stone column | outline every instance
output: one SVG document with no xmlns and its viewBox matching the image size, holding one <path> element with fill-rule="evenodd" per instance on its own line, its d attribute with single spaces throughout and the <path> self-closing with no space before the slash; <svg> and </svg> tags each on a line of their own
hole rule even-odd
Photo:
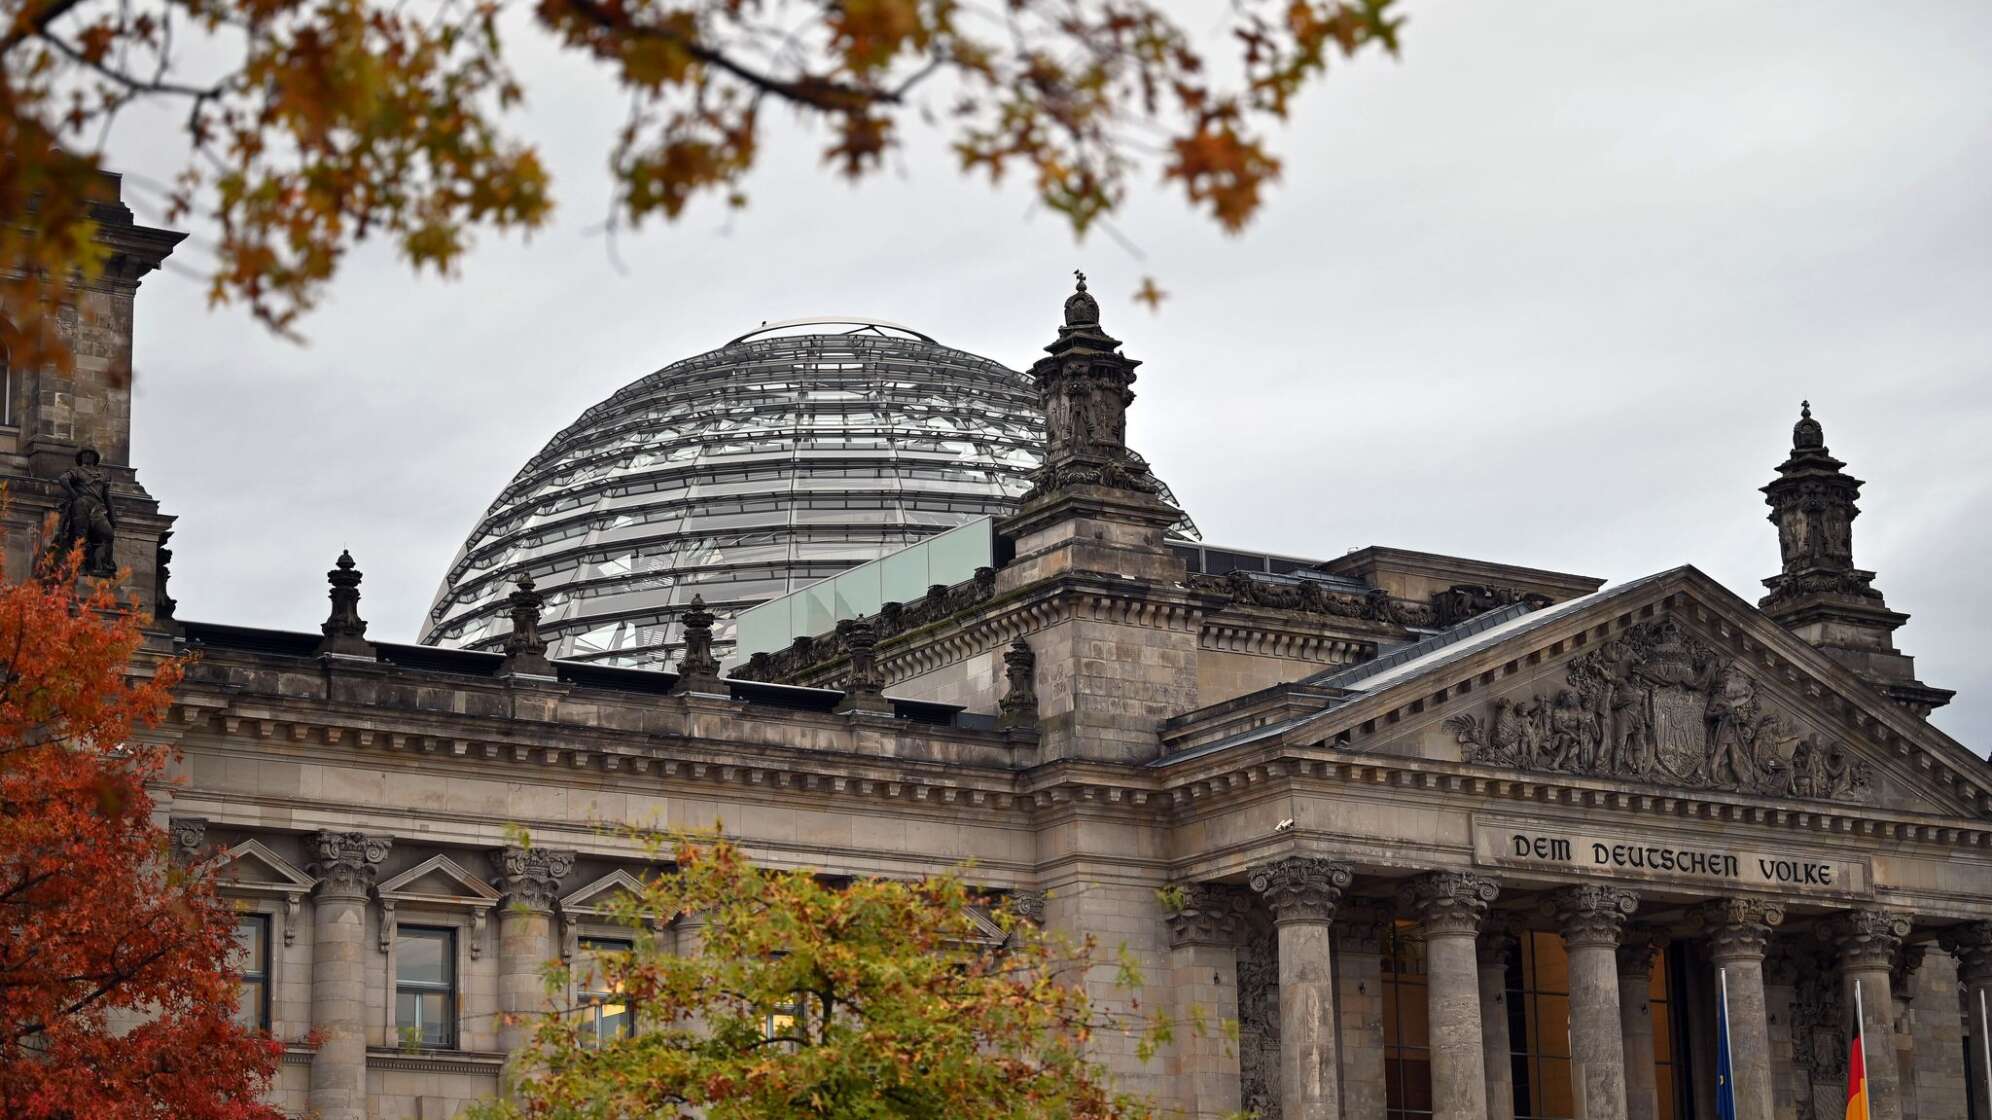
<svg viewBox="0 0 1992 1120">
<path fill-rule="evenodd" d="M 1499 892 L 1499 884 L 1491 878 L 1462 872 L 1437 872 L 1415 879 L 1405 891 L 1404 903 L 1420 923 L 1426 942 L 1428 1014 L 1434 1120 L 1485 1120 L 1488 1105 L 1476 945 L 1479 926 Z"/>
<path fill-rule="evenodd" d="M 1174 1070 L 1184 1114 L 1197 1120 L 1220 1120 L 1239 1111 L 1242 1097 L 1238 1055 L 1223 1036 L 1219 1025 L 1238 1018 L 1237 947 L 1244 929 L 1247 903 L 1236 889 L 1212 884 L 1192 884 L 1184 889 L 1184 906 L 1169 915 L 1172 983 L 1178 1032 Z M 1190 1025 L 1198 1021 L 1206 1025 L 1200 1032 Z"/>
<path fill-rule="evenodd" d="M 1737 1120 L 1774 1120 L 1774 1097 L 1764 964 L 1771 931 L 1782 922 L 1784 914 L 1780 904 L 1753 899 L 1733 898 L 1715 900 L 1702 908 L 1700 916 L 1709 939 L 1709 956 L 1715 967 L 1719 989 L 1726 987 L 1731 1061 Z"/>
<path fill-rule="evenodd" d="M 1833 918 L 1829 930 L 1839 950 L 1845 1005 L 1850 1011 L 1855 1007 L 1857 982 L 1864 1014 L 1860 1027 L 1864 1038 L 1872 1120 L 1904 1120 L 1898 1058 L 1895 1045 L 1891 974 L 1897 951 L 1912 927 L 1905 915 L 1877 909 L 1844 912 Z"/>
<path fill-rule="evenodd" d="M 1650 995 L 1651 972 L 1661 941 L 1650 933 L 1637 933 L 1627 937 L 1616 951 L 1620 1006 L 1621 1033 L 1625 1055 L 1625 1089 L 1628 1120 L 1658 1120 L 1657 1072 Z"/>
<path fill-rule="evenodd" d="M 1249 885 L 1263 897 L 1275 916 L 1280 998 L 1282 1120 L 1340 1120 L 1338 1057 L 1333 1004 L 1330 924 L 1341 895 L 1354 878 L 1349 864 L 1295 855 L 1252 870 Z"/>
<path fill-rule="evenodd" d="M 1496 918 L 1481 935 L 1477 945 L 1483 1053 L 1487 1087 L 1486 1092 L 1488 1120 L 1514 1120 L 1514 1082 L 1506 987 L 1507 963 L 1517 944 L 1516 934 Z"/>
<path fill-rule="evenodd" d="M 574 852 L 533 847 L 507 846 L 493 853 L 494 885 L 502 893 L 498 908 L 497 955 L 499 1014 L 497 1034 L 498 1048 L 507 1055 L 507 1081 L 516 1076 L 518 1055 L 535 1029 L 534 1017 L 549 1010 L 541 968 L 558 954 L 554 924 L 560 881 L 573 869 Z"/>
<path fill-rule="evenodd" d="M 1992 922 L 1982 921 L 1953 926 L 1941 935 L 1940 943 L 1956 959 L 1964 993 L 1964 1017 L 1970 1042 L 1966 1072 L 1967 1088 L 1973 1103 L 1971 1116 L 1992 1117 L 1992 1090 L 1988 1090 L 1987 1036 L 1988 1018 L 1992 1018 Z"/>
<path fill-rule="evenodd" d="M 1624 1043 L 1621 1028 L 1616 952 L 1626 920 L 1637 909 L 1638 899 L 1630 890 L 1597 885 L 1566 887 L 1555 894 L 1552 905 L 1567 950 L 1572 1061 L 1572 1085 L 1577 1120 L 1627 1120 Z"/>
<path fill-rule="evenodd" d="M 312 1058 L 308 1099 L 311 1112 L 322 1120 L 365 1120 L 367 1114 L 365 1025 L 364 1021 L 367 902 L 378 866 L 390 851 L 391 841 L 355 832 L 318 831 L 306 841 L 312 858 L 309 869 L 318 880 L 314 895 L 314 934 L 311 979 L 312 1026 L 321 1041 Z"/>
</svg>

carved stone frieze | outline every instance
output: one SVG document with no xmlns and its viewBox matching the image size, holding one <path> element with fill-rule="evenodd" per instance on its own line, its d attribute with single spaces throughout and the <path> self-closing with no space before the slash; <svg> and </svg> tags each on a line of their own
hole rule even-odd
<svg viewBox="0 0 1992 1120">
<path fill-rule="evenodd" d="M 1609 886 L 1586 884 L 1561 889 L 1552 896 L 1547 908 L 1558 924 L 1564 940 L 1569 947 L 1615 947 L 1619 945 L 1627 920 L 1638 909 L 1638 898 L 1632 891 Z"/>
<path fill-rule="evenodd" d="M 1784 908 L 1777 903 L 1747 898 L 1725 898 L 1707 902 L 1697 912 L 1698 922 L 1709 938 L 1711 959 L 1718 961 L 1762 958 L 1766 952 L 1772 930 L 1783 922 Z"/>
<path fill-rule="evenodd" d="M 1879 909 L 1860 909 L 1843 912 L 1834 916 L 1828 924 L 1828 930 L 1839 952 L 1843 967 L 1849 969 L 1892 970 L 1901 941 L 1911 932 L 1912 924 L 1907 915 Z"/>
<path fill-rule="evenodd" d="M 1253 869 L 1249 877 L 1250 888 L 1262 896 L 1278 922 L 1307 921 L 1325 922 L 1332 919 L 1337 903 L 1355 876 L 1349 864 L 1311 857 L 1290 856 Z"/>
<path fill-rule="evenodd" d="M 1018 916 L 1040 927 L 1044 926 L 1046 914 L 1046 897 L 1043 891 L 1019 890 L 1008 894 L 1007 902 L 1011 910 Z"/>
<path fill-rule="evenodd" d="M 522 907 L 533 911 L 550 912 L 555 908 L 561 880 L 572 871 L 576 857 L 573 851 L 511 845 L 492 853 L 491 859 L 495 874 L 493 884 L 501 893 L 501 905 L 507 908 Z"/>
<path fill-rule="evenodd" d="M 373 884 L 378 866 L 391 851 L 391 840 L 354 831 L 344 832 L 321 830 L 312 835 L 306 842 L 311 858 L 307 870 L 318 879 L 317 896 L 364 900 Z"/>
<path fill-rule="evenodd" d="M 1182 905 L 1167 915 L 1172 947 L 1200 945 L 1213 946 L 1236 946 L 1244 935 L 1251 906 L 1249 898 L 1236 888 L 1217 884 L 1194 883 L 1182 888 Z"/>
<path fill-rule="evenodd" d="M 1427 936 L 1474 936 L 1500 892 L 1499 883 L 1491 877 L 1461 872 L 1435 872 L 1415 878 L 1406 887 L 1403 894 L 1404 907 L 1417 918 Z"/>
<path fill-rule="evenodd" d="M 1486 719 L 1472 713 L 1447 719 L 1467 762 L 1760 794 L 1867 803 L 1874 801 L 1870 764 L 1854 759 L 1843 747 L 1822 745 L 1815 736 L 1799 736 L 1782 717 L 1764 708 L 1755 679 L 1736 661 L 1688 635 L 1671 619 L 1641 624 L 1570 662 L 1566 670 L 1567 687 L 1519 701 L 1504 697 L 1494 700 Z"/>
<path fill-rule="evenodd" d="M 1992 920 L 1959 924 L 1945 929 L 1939 936 L 1939 943 L 1958 960 L 1960 979 L 1969 984 L 1992 983 Z"/>
<path fill-rule="evenodd" d="M 995 594 L 995 569 L 979 567 L 970 579 L 953 585 L 931 585 L 923 598 L 908 603 L 886 602 L 879 612 L 862 620 L 871 625 L 875 642 L 884 642 L 898 635 L 939 623 L 987 602 Z M 779 651 L 756 653 L 729 674 L 737 680 L 779 682 L 791 680 L 813 666 L 846 658 L 849 654 L 844 633 L 834 632 L 813 636 L 798 636 L 789 647 Z"/>
<path fill-rule="evenodd" d="M 1381 589 L 1370 589 L 1366 592 L 1338 589 L 1316 580 L 1275 580 L 1240 570 L 1221 575 L 1193 573 L 1185 577 L 1184 586 L 1193 591 L 1226 596 L 1236 604 L 1410 627 L 1428 628 L 1437 624 L 1438 613 L 1431 604 L 1393 597 Z"/>
</svg>

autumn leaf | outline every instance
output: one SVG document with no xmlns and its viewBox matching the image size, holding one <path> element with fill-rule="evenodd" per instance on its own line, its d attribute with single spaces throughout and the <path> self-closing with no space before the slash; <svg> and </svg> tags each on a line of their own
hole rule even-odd
<svg viewBox="0 0 1992 1120">
<path fill-rule="evenodd" d="M 1144 276 L 1140 286 L 1133 297 L 1135 301 L 1146 304 L 1151 311 L 1159 311 L 1160 304 L 1167 297 L 1167 293 L 1158 287 L 1153 277 Z"/>
</svg>

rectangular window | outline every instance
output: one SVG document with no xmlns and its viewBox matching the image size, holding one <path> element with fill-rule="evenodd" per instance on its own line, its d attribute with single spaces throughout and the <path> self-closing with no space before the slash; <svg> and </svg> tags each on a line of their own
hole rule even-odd
<svg viewBox="0 0 1992 1120">
<path fill-rule="evenodd" d="M 583 937 L 579 944 L 582 962 L 580 1002 L 583 1019 L 582 1036 L 584 1045 L 599 1046 L 633 1033 L 633 1011 L 621 994 L 622 984 L 605 976 L 603 966 L 603 958 L 634 951 L 630 940 Z"/>
<path fill-rule="evenodd" d="M 453 1049 L 456 1044 L 456 977 L 455 930 L 406 926 L 399 928 L 395 944 L 396 994 L 396 1026 L 401 1040 L 430 1049 Z"/>
<path fill-rule="evenodd" d="M 1386 1102 L 1386 1120 L 1412 1120 L 1433 1115 L 1425 944 L 1414 923 L 1401 920 L 1386 930 L 1384 950 L 1381 958 Z"/>
<path fill-rule="evenodd" d="M 267 1033 L 271 1030 L 269 915 L 239 915 L 235 929 L 236 948 L 233 957 L 233 964 L 240 978 L 236 1021 L 248 1030 Z"/>
</svg>

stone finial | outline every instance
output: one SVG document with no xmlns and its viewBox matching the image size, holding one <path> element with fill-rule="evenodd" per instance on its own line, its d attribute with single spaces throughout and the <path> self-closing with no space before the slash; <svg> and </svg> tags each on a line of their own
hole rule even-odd
<svg viewBox="0 0 1992 1120">
<path fill-rule="evenodd" d="M 870 621 L 845 619 L 837 623 L 836 632 L 848 655 L 850 666 L 843 699 L 833 709 L 836 713 L 863 712 L 886 714 L 891 712 L 891 705 L 883 696 L 884 678 L 876 659 L 876 633 Z"/>
<path fill-rule="evenodd" d="M 495 875 L 493 885 L 501 892 L 501 906 L 551 913 L 556 906 L 561 880 L 572 871 L 577 855 L 572 851 L 514 845 L 508 845 L 492 853 L 491 860 Z"/>
<path fill-rule="evenodd" d="M 1961 979 L 1968 984 L 1992 984 L 1992 921 L 1966 922 L 1948 928 L 1939 933 L 1939 944 L 1957 959 Z"/>
<path fill-rule="evenodd" d="M 154 622 L 169 622 L 174 620 L 177 601 L 169 596 L 167 589 L 170 576 L 170 562 L 174 553 L 167 545 L 173 535 L 173 530 L 165 530 L 160 534 L 155 549 L 155 571 L 154 575 L 155 595 Z"/>
<path fill-rule="evenodd" d="M 1074 291 L 1067 299 L 1057 339 L 1046 347 L 1047 355 L 1031 367 L 1048 427 L 1045 463 L 1033 474 L 1033 488 L 1024 501 L 1074 485 L 1093 485 L 1154 494 L 1161 489 L 1144 461 L 1126 446 L 1126 410 L 1135 398 L 1131 388 L 1139 362 L 1120 353 L 1120 342 L 1101 330 L 1098 302 L 1087 290 L 1081 273 Z"/>
<path fill-rule="evenodd" d="M 327 572 L 331 609 L 327 620 L 320 626 L 323 636 L 316 653 L 373 658 L 374 648 L 365 638 L 367 624 L 358 613 L 359 587 L 363 577 L 349 551 L 342 550 L 333 568 Z"/>
<path fill-rule="evenodd" d="M 1354 868 L 1349 864 L 1311 857 L 1289 856 L 1250 870 L 1249 881 L 1251 889 L 1261 895 L 1279 922 L 1307 921 L 1330 922 L 1343 893 L 1354 879 Z"/>
<path fill-rule="evenodd" d="M 1064 324 L 1069 327 L 1098 327 L 1101 321 L 1100 310 L 1097 301 L 1087 290 L 1086 278 L 1083 271 L 1074 269 L 1075 291 L 1066 299 L 1064 311 Z"/>
<path fill-rule="evenodd" d="M 556 669 L 545 656 L 547 645 L 539 630 L 543 596 L 536 592 L 534 582 L 529 575 L 521 575 L 514 591 L 508 597 L 512 627 L 502 643 L 505 658 L 500 667 L 501 674 L 515 673 L 542 676 L 556 676 Z"/>
<path fill-rule="evenodd" d="M 1808 400 L 1801 402 L 1801 415 L 1793 429 L 1793 451 L 1824 451 L 1823 428 L 1819 422 L 1813 419 Z"/>
<path fill-rule="evenodd" d="M 1248 911 L 1248 902 L 1236 889 L 1218 884 L 1194 883 L 1182 888 L 1183 905 L 1166 916 L 1173 948 L 1195 945 L 1213 946 L 1232 946 L 1241 939 Z"/>
<path fill-rule="evenodd" d="M 998 729 L 1006 731 L 1036 732 L 1039 715 L 1038 698 L 1035 691 L 1035 654 L 1026 639 L 1019 636 L 1003 654 L 1007 684 L 1006 691 L 999 703 Z"/>
<path fill-rule="evenodd" d="M 716 617 L 706 606 L 702 596 L 697 593 L 680 617 L 684 648 L 678 667 L 678 678 L 672 689 L 674 696 L 693 692 L 716 693 L 724 691 L 719 674 L 720 662 L 712 651 L 712 632 Z"/>
<path fill-rule="evenodd" d="M 1474 936 L 1500 892 L 1499 883 L 1490 877 L 1462 872 L 1435 872 L 1415 878 L 1404 889 L 1402 897 L 1405 908 L 1415 916 L 1428 936 Z"/>
<path fill-rule="evenodd" d="M 1705 903 L 1696 913 L 1699 926 L 1709 937 L 1711 958 L 1716 961 L 1760 959 L 1765 955 L 1773 929 L 1783 923 L 1784 909 L 1780 903 L 1750 898 L 1722 898 Z"/>
<path fill-rule="evenodd" d="M 1581 885 L 1561 889 L 1553 895 L 1549 907 L 1568 947 L 1597 947 L 1616 948 L 1620 942 L 1627 919 L 1638 909 L 1638 897 L 1630 890 L 1599 885 Z"/>
<path fill-rule="evenodd" d="M 206 817 L 174 816 L 169 819 L 169 831 L 172 853 L 177 862 L 192 863 L 198 860 L 206 846 L 206 832 L 209 822 Z"/>
<path fill-rule="evenodd" d="M 1862 909 L 1842 912 L 1831 919 L 1827 926 L 1829 936 L 1839 952 L 1843 968 L 1852 969 L 1892 970 L 1896 961 L 1897 950 L 1913 928 L 1910 919 L 1902 914 L 1879 909 Z"/>
<path fill-rule="evenodd" d="M 386 838 L 372 837 L 358 831 L 344 832 L 320 830 L 307 839 L 306 846 L 312 858 L 307 869 L 318 878 L 317 895 L 322 898 L 365 899 L 375 879 L 377 867 L 391 851 L 392 841 Z"/>
</svg>

